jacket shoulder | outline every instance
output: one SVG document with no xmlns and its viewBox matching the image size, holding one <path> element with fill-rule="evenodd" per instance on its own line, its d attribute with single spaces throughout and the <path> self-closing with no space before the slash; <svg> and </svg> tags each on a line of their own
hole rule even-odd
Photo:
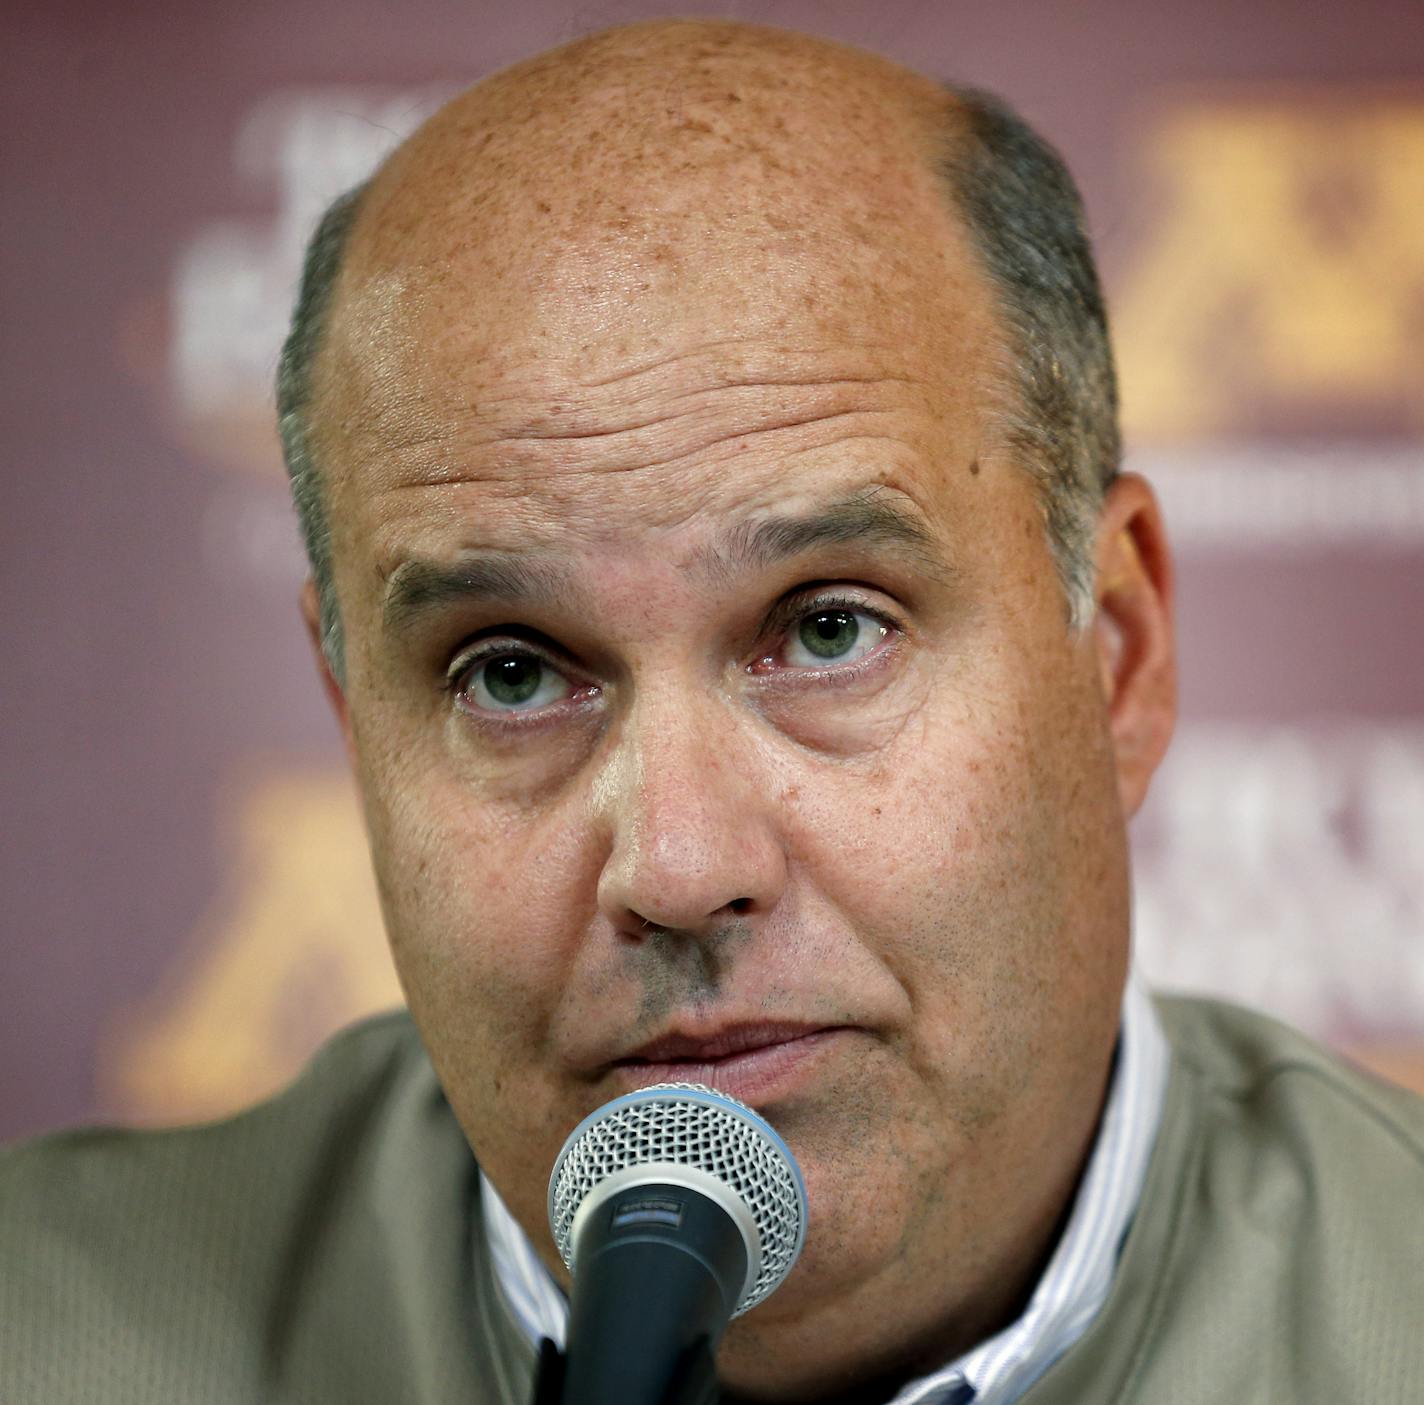
<svg viewBox="0 0 1424 1405">
<path fill-rule="evenodd" d="M 376 1016 L 342 1030 L 321 1047 L 295 1081 L 275 1095 L 232 1116 L 200 1124 L 151 1129 L 105 1126 L 83 1127 L 47 1134 L 0 1149 L 0 1194 L 12 1210 L 0 1222 L 0 1235 L 22 1223 L 33 1229 L 42 1229 L 48 1206 L 59 1218 L 70 1218 L 89 1204 L 130 1207 L 162 1182 L 161 1200 L 170 1206 L 175 1180 L 200 1180 L 209 1191 L 219 1186 L 237 1190 L 245 1175 L 267 1176 L 281 1170 L 269 1154 L 281 1150 L 280 1162 L 289 1165 L 326 1142 L 334 1130 L 370 1111 L 392 1084 L 416 1071 L 423 1056 L 408 1017 L 402 1011 Z"/>
<path fill-rule="evenodd" d="M 1381 1400 L 1424 1399 L 1424 1337 L 1418 1329 L 1424 1294 L 1424 1099 L 1373 1076 L 1274 1019 L 1220 1002 L 1174 999 L 1160 1005 L 1194 1114 L 1184 1120 L 1183 1173 L 1176 1184 L 1176 1234 L 1171 1238 L 1153 1376 L 1159 1385 L 1141 1398 L 1171 1398 L 1182 1382 L 1198 1382 L 1197 1400 L 1260 1399 L 1324 1402 L 1357 1396 Z"/>
<path fill-rule="evenodd" d="M 1179 996 L 1160 996 L 1155 1000 L 1166 1033 L 1179 1060 L 1199 1081 L 1209 1103 L 1221 1117 L 1233 1109 L 1242 1127 L 1257 1126 L 1262 1137 L 1286 1136 L 1293 1141 L 1326 1133 L 1333 1143 L 1331 1160 L 1390 1162 L 1406 1177 L 1424 1174 L 1424 1097 L 1374 1076 L 1287 1025 L 1264 1014 L 1223 1001 Z"/>
<path fill-rule="evenodd" d="M 1242 1401 L 1322 1405 L 1353 1398 L 1397 1402 L 1424 1400 L 1424 1336 L 1418 1328 L 1424 1293 L 1424 1100 L 1365 1073 L 1279 1021 L 1220 1001 L 1158 996 L 1157 1009 L 1174 1055 L 1166 1099 L 1146 1184 L 1105 1307 L 1084 1336 L 1024 1398 L 1036 1405 L 1069 1405 L 1088 1400 L 1137 1405 L 1239 1405 Z"/>
<path fill-rule="evenodd" d="M 304 1352 L 307 1313 L 356 1315 L 358 1292 L 371 1311 L 385 1306 L 378 1285 L 389 1257 L 381 1222 L 400 1193 L 418 1197 L 438 1166 L 463 1171 L 456 1157 L 468 1155 L 409 1019 L 400 1012 L 364 1021 L 329 1040 L 289 1088 L 237 1116 L 201 1125 L 159 1130 L 89 1128 L 44 1136 L 0 1152 L 0 1397 L 7 1401 L 196 1398 L 217 1402 L 266 1398 L 286 1356 Z M 360 1360 L 364 1343 L 352 1341 L 352 1362 Z M 306 1287 L 319 1283 L 325 1288 L 320 1303 Z"/>
</svg>

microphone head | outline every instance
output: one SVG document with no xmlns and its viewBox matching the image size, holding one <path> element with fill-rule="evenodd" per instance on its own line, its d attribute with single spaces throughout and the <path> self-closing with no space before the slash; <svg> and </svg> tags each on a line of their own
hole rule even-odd
<svg viewBox="0 0 1424 1405">
<path fill-rule="evenodd" d="M 807 1198 L 801 1171 L 785 1142 L 763 1118 L 739 1101 L 702 1085 L 666 1082 L 615 1099 L 586 1117 L 567 1139 L 555 1163 L 548 1194 L 548 1220 L 560 1254 L 572 1273 L 575 1218 L 588 1196 L 613 1176 L 642 1167 L 686 1168 L 710 1177 L 725 1191 L 730 1191 L 747 1213 L 736 1218 L 752 1223 L 759 1243 L 750 1246 L 756 1270 L 732 1315 L 740 1315 L 764 1300 L 786 1277 L 801 1251 L 806 1230 Z"/>
</svg>

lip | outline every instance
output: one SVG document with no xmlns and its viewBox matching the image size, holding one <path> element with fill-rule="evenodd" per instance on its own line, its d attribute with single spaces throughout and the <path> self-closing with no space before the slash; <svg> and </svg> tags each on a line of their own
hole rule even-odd
<svg viewBox="0 0 1424 1405">
<path fill-rule="evenodd" d="M 813 1074 L 813 1067 L 840 1038 L 850 1033 L 849 1027 L 756 1024 L 728 1026 L 702 1037 L 674 1033 L 650 1042 L 610 1066 L 610 1073 L 622 1092 L 629 1092 L 661 1082 L 699 1082 L 753 1105 L 784 1096 Z"/>
</svg>

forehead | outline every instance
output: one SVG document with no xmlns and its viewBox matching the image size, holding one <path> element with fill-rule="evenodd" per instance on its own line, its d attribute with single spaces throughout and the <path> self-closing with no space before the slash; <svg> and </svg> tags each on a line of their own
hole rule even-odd
<svg viewBox="0 0 1424 1405">
<path fill-rule="evenodd" d="M 935 168 L 935 139 L 923 114 L 846 99 L 851 118 L 832 123 L 820 92 L 760 113 L 754 123 L 725 115 L 735 91 L 693 86 L 677 99 L 626 118 L 595 142 L 588 103 L 561 127 L 550 112 L 421 138 L 374 187 L 352 244 L 318 371 L 315 435 L 340 536 L 392 530 L 420 504 L 443 503 L 447 518 L 472 503 L 531 529 L 611 529 L 610 511 L 651 520 L 724 509 L 757 493 L 774 498 L 788 476 L 829 475 L 828 493 L 866 481 L 867 460 L 894 476 L 899 459 L 931 459 L 973 436 L 995 345 L 992 301 Z"/>
<path fill-rule="evenodd" d="M 498 266 L 512 249 L 532 263 L 602 243 L 643 244 L 643 252 L 667 263 L 732 236 L 763 240 L 811 229 L 823 239 L 842 227 L 854 242 L 871 242 L 892 255 L 904 225 L 931 186 L 955 125 L 953 100 L 937 85 L 867 54 L 776 32 L 679 24 L 658 35 L 613 34 L 552 52 L 484 81 L 446 106 L 386 162 L 365 200 L 349 263 L 379 271 L 417 263 L 458 268 L 488 252 Z"/>
</svg>

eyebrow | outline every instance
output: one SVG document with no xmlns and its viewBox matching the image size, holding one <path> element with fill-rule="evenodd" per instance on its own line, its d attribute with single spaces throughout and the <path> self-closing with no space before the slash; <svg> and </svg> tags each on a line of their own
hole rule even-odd
<svg viewBox="0 0 1424 1405">
<path fill-rule="evenodd" d="M 870 487 L 808 514 L 774 516 L 734 526 L 719 543 L 702 548 L 693 559 L 693 568 L 706 577 L 721 581 L 767 568 L 825 545 L 856 545 L 903 551 L 924 571 L 942 580 L 952 574 L 925 517 L 908 501 L 879 488 Z M 400 632 L 419 617 L 454 603 L 481 601 L 567 605 L 578 597 L 573 569 L 537 551 L 478 550 L 446 565 L 415 557 L 402 563 L 389 576 L 382 609 L 386 631 Z"/>
<path fill-rule="evenodd" d="M 550 606 L 573 596 L 573 581 L 571 569 L 540 558 L 536 552 L 478 551 L 447 565 L 422 559 L 409 559 L 396 568 L 388 580 L 382 610 L 386 631 L 398 632 L 406 628 L 417 618 L 454 603 L 484 600 L 546 604 Z"/>
<path fill-rule="evenodd" d="M 907 497 L 873 486 L 836 501 L 811 514 L 775 516 L 738 525 L 727 534 L 722 544 L 703 549 L 696 563 L 706 574 L 721 577 L 766 568 L 824 545 L 856 545 L 904 551 L 926 572 L 942 578 L 950 571 L 926 519 Z"/>
</svg>

